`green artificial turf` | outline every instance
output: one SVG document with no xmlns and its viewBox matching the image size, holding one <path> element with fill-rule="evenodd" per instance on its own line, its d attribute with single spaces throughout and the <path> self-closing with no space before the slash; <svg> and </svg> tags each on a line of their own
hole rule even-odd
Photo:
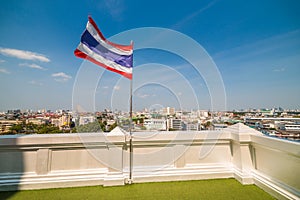
<svg viewBox="0 0 300 200">
<path fill-rule="evenodd" d="M 19 199 L 25 200 L 29 199 L 32 200 L 39 199 L 43 200 L 70 199 L 90 200 L 95 199 L 102 199 L 100 200 L 109 199 L 124 199 L 128 200 L 135 199 L 152 200 L 161 199 L 165 199 L 169 200 L 174 199 L 199 199 L 203 200 L 207 199 L 211 200 L 226 199 L 248 200 L 259 199 L 274 199 L 274 198 L 255 185 L 243 185 L 234 179 L 220 179 L 216 180 L 186 181 L 176 182 L 154 183 L 144 183 L 121 186 L 111 187 L 94 186 L 90 187 L 79 187 L 55 189 L 32 190 L 13 192 L 0 192 L 0 199 L 20 200 Z"/>
</svg>

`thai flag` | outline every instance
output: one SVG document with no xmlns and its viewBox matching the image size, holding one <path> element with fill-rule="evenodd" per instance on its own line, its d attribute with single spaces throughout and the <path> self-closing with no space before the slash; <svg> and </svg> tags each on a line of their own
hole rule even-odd
<svg viewBox="0 0 300 200">
<path fill-rule="evenodd" d="M 122 45 L 113 43 L 107 40 L 103 35 L 92 18 L 89 15 L 86 28 L 81 37 L 81 41 L 77 48 L 74 52 L 75 56 L 88 60 L 111 71 L 118 73 L 129 79 L 132 79 L 133 54 L 133 44 L 127 45 Z"/>
</svg>

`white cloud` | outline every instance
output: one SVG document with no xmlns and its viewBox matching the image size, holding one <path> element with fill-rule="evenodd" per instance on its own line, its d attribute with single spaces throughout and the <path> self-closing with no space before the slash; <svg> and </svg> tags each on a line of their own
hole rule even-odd
<svg viewBox="0 0 300 200">
<path fill-rule="evenodd" d="M 40 82 L 33 80 L 28 82 L 33 85 L 41 86 L 44 85 Z"/>
<path fill-rule="evenodd" d="M 3 68 L 0 68 L 0 73 L 9 74 L 10 74 L 10 72 Z"/>
<path fill-rule="evenodd" d="M 18 65 L 21 66 L 25 66 L 30 68 L 42 70 L 47 70 L 39 65 L 35 64 L 22 63 L 20 64 Z"/>
<path fill-rule="evenodd" d="M 149 94 L 137 94 L 137 97 L 144 99 L 150 96 Z"/>
<path fill-rule="evenodd" d="M 273 70 L 273 72 L 281 72 L 285 71 L 285 68 L 283 66 L 282 68 L 278 68 Z"/>
<path fill-rule="evenodd" d="M 108 11 L 111 16 L 115 19 L 117 20 L 121 20 L 122 18 L 123 13 L 125 9 L 125 5 L 123 0 L 105 0 L 104 5 L 102 1 L 101 5 L 102 3 L 101 7 L 107 11 Z"/>
<path fill-rule="evenodd" d="M 6 61 L 4 60 L 0 60 L 0 63 L 4 63 Z"/>
<path fill-rule="evenodd" d="M 240 61 L 245 61 L 257 59 L 262 57 L 262 55 L 266 56 L 267 55 L 274 55 L 269 59 L 274 60 L 274 56 L 277 56 L 279 53 L 281 57 L 286 56 L 290 56 L 290 49 L 293 49 L 294 51 L 298 51 L 299 42 L 300 30 L 293 31 L 277 35 L 250 43 L 249 43 L 219 52 L 211 56 L 215 59 L 222 60 L 229 62 L 236 63 Z M 263 58 L 266 59 L 267 57 Z"/>
<path fill-rule="evenodd" d="M 122 88 L 119 86 L 114 86 L 114 90 L 120 90 Z"/>
<path fill-rule="evenodd" d="M 63 72 L 58 72 L 60 73 L 55 73 L 50 76 L 55 77 L 55 80 L 59 82 L 65 82 L 72 78 L 71 76 L 66 74 Z"/>
<path fill-rule="evenodd" d="M 43 62 L 50 62 L 50 59 L 48 58 L 44 55 L 34 52 L 22 50 L 6 48 L 0 48 L 0 53 L 3 55 L 13 57 L 20 59 L 29 60 L 33 60 Z"/>
<path fill-rule="evenodd" d="M 202 8 L 201 8 L 198 10 L 192 13 L 181 20 L 175 24 L 172 28 L 173 29 L 178 29 L 182 27 L 184 25 L 189 21 L 191 20 L 214 5 L 215 4 L 216 4 L 218 0 L 216 0 L 209 3 L 209 4 Z"/>
</svg>

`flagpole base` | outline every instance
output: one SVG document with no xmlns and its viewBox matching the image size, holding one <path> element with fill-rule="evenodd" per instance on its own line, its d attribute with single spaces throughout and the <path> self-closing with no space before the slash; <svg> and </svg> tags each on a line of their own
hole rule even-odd
<svg viewBox="0 0 300 200">
<path fill-rule="evenodd" d="M 125 184 L 129 185 L 133 184 L 133 179 L 126 179 L 125 182 Z"/>
</svg>

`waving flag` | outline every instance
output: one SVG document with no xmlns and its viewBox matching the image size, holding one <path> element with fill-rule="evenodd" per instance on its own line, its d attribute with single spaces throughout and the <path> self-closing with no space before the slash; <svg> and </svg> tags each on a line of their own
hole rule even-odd
<svg viewBox="0 0 300 200">
<path fill-rule="evenodd" d="M 133 44 L 127 45 L 122 45 L 113 43 L 107 40 L 103 35 L 92 18 L 89 16 L 85 31 L 82 34 L 80 43 L 77 48 L 74 52 L 75 56 L 88 60 L 96 64 L 109 70 L 120 74 L 129 79 L 132 79 L 133 52 Z"/>
</svg>

